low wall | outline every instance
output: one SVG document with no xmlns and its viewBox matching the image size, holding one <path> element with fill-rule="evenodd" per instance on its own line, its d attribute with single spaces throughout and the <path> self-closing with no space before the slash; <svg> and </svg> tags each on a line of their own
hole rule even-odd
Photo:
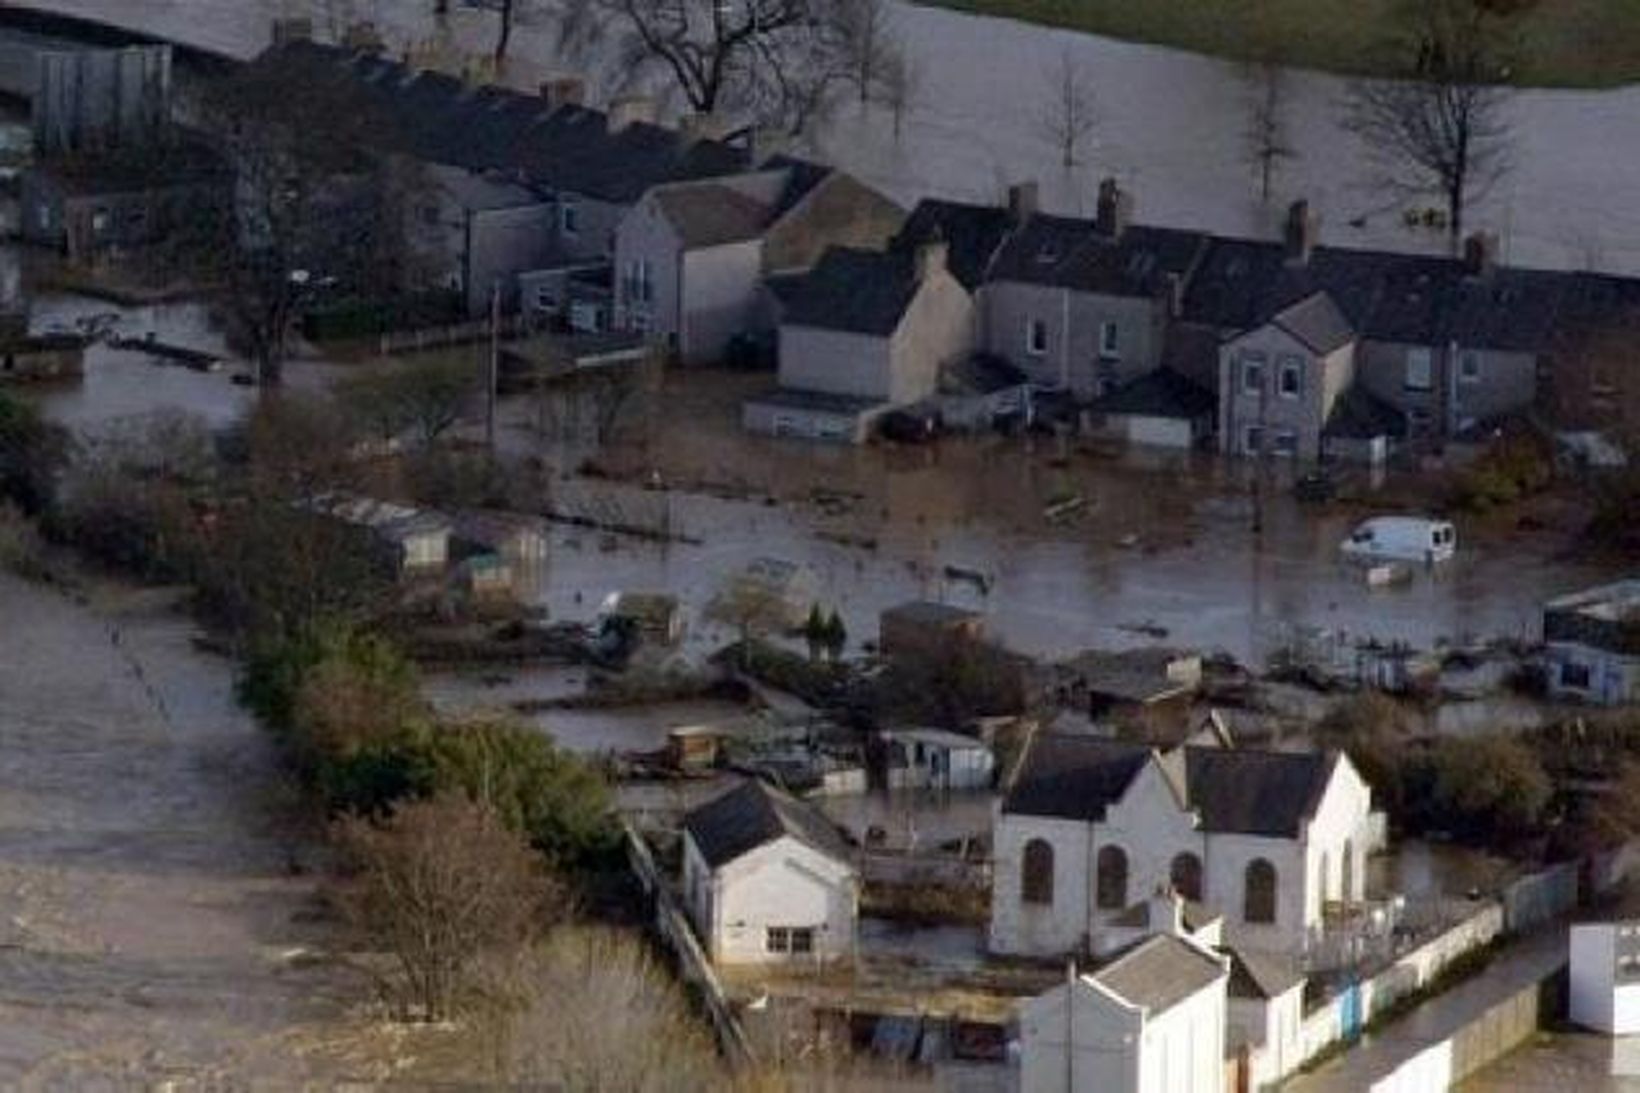
<svg viewBox="0 0 1640 1093">
<path fill-rule="evenodd" d="M 1575 862 L 1567 862 L 1523 877 L 1506 887 L 1500 897 L 1504 910 L 1505 929 L 1511 933 L 1521 933 L 1570 913 L 1577 905 L 1579 897 L 1579 865 Z"/>
<path fill-rule="evenodd" d="M 1423 1049 L 1369 1087 L 1369 1093 L 1427 1093 L 1447 1090 L 1527 1041 L 1547 1019 L 1558 1012 L 1559 971 L 1542 980 L 1532 983 L 1487 1009 L 1456 1033 Z"/>
<path fill-rule="evenodd" d="M 1353 988 L 1336 994 L 1304 1018 L 1300 1034 L 1299 1066 L 1338 1041 L 1359 1035 L 1361 1027 L 1402 998 L 1428 985 L 1456 959 L 1493 941 L 1505 931 L 1504 908 L 1492 901 L 1453 927 L 1399 957 L 1393 964 Z"/>
</svg>

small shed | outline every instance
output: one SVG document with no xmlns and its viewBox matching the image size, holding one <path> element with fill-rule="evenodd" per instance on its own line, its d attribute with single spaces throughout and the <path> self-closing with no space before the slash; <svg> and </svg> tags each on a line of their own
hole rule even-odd
<svg viewBox="0 0 1640 1093">
<path fill-rule="evenodd" d="M 1131 444 L 1178 449 L 1193 449 L 1211 436 L 1217 411 L 1217 398 L 1213 393 L 1171 369 L 1161 368 L 1139 377 L 1107 394 L 1093 404 L 1092 411 L 1102 422 L 1104 431 Z"/>
<path fill-rule="evenodd" d="M 768 596 L 782 606 L 782 621 L 787 628 L 796 628 L 806 620 L 811 609 L 820 599 L 820 582 L 814 571 L 808 566 L 773 557 L 760 557 L 748 564 L 733 580 L 736 591 Z"/>
<path fill-rule="evenodd" d="M 884 610 L 879 617 L 879 645 L 883 655 L 891 657 L 924 654 L 949 649 L 953 642 L 980 642 L 984 636 L 984 616 L 978 612 L 948 604 L 920 600 L 903 603 Z"/>
<path fill-rule="evenodd" d="M 457 566 L 457 578 L 460 589 L 475 602 L 494 602 L 510 600 L 514 592 L 514 571 L 507 559 L 497 554 L 476 554 L 466 558 Z"/>
<path fill-rule="evenodd" d="M 980 740 L 959 733 L 933 728 L 919 727 L 881 731 L 880 736 L 886 747 L 886 782 L 889 789 L 983 790 L 991 787 L 994 780 L 994 757 L 990 748 Z"/>
</svg>

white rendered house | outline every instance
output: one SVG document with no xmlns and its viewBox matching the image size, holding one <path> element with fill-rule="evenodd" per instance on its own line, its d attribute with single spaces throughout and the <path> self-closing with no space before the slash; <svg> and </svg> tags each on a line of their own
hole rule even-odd
<svg viewBox="0 0 1640 1093">
<path fill-rule="evenodd" d="M 1594 1030 L 1617 1036 L 1640 1035 L 1640 921 L 1576 924 L 1570 930 L 1569 1015 L 1573 1022 Z"/>
<path fill-rule="evenodd" d="M 1166 751 L 1092 736 L 1048 733 L 1033 738 L 994 816 L 995 864 L 989 942 L 993 952 L 1040 957 L 1107 950 L 1105 939 L 1130 907 L 1164 886 L 1222 916 L 1226 944 L 1302 954 L 1322 930 L 1324 903 L 1363 899 L 1365 863 L 1383 829 L 1372 815 L 1370 790 L 1342 753 L 1294 753 L 1193 746 Z"/>
<path fill-rule="evenodd" d="M 1066 983 L 1024 1003 L 1020 1017 L 1020 1093 L 1221 1093 L 1225 1086 L 1226 998 L 1228 960 L 1186 937 L 1165 932 L 1153 935 L 1093 974 L 1072 975 Z"/>
<path fill-rule="evenodd" d="M 682 880 L 687 911 L 710 959 L 715 963 L 817 963 L 853 955 L 860 883 L 850 848 L 832 823 L 809 805 L 757 780 L 750 781 L 687 814 L 684 821 Z"/>
</svg>

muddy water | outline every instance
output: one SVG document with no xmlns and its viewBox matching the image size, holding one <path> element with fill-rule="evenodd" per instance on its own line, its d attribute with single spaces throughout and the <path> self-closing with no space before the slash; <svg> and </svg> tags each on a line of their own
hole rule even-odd
<svg viewBox="0 0 1640 1093">
<path fill-rule="evenodd" d="M 100 593 L 88 607 L 0 574 L 0 878 L 0 1088 L 146 1088 L 159 1081 L 286 1085 L 383 1075 L 387 1056 L 371 1027 L 350 1010 L 367 991 L 356 977 L 290 959 L 325 939 L 319 928 L 301 923 L 312 902 L 313 880 L 287 875 L 292 845 L 272 824 L 272 761 L 263 738 L 232 700 L 229 667 L 192 649 L 188 623 L 147 595 Z"/>
</svg>

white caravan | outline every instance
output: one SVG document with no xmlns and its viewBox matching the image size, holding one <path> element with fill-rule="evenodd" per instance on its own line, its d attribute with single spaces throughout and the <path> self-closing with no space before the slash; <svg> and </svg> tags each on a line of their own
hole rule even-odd
<svg viewBox="0 0 1640 1093">
<path fill-rule="evenodd" d="M 1367 561 L 1386 559 L 1434 563 L 1450 560 L 1456 552 L 1456 535 L 1454 526 L 1450 522 L 1419 517 L 1392 516 L 1372 518 L 1360 524 L 1340 546 L 1341 553 L 1348 559 Z"/>
</svg>

